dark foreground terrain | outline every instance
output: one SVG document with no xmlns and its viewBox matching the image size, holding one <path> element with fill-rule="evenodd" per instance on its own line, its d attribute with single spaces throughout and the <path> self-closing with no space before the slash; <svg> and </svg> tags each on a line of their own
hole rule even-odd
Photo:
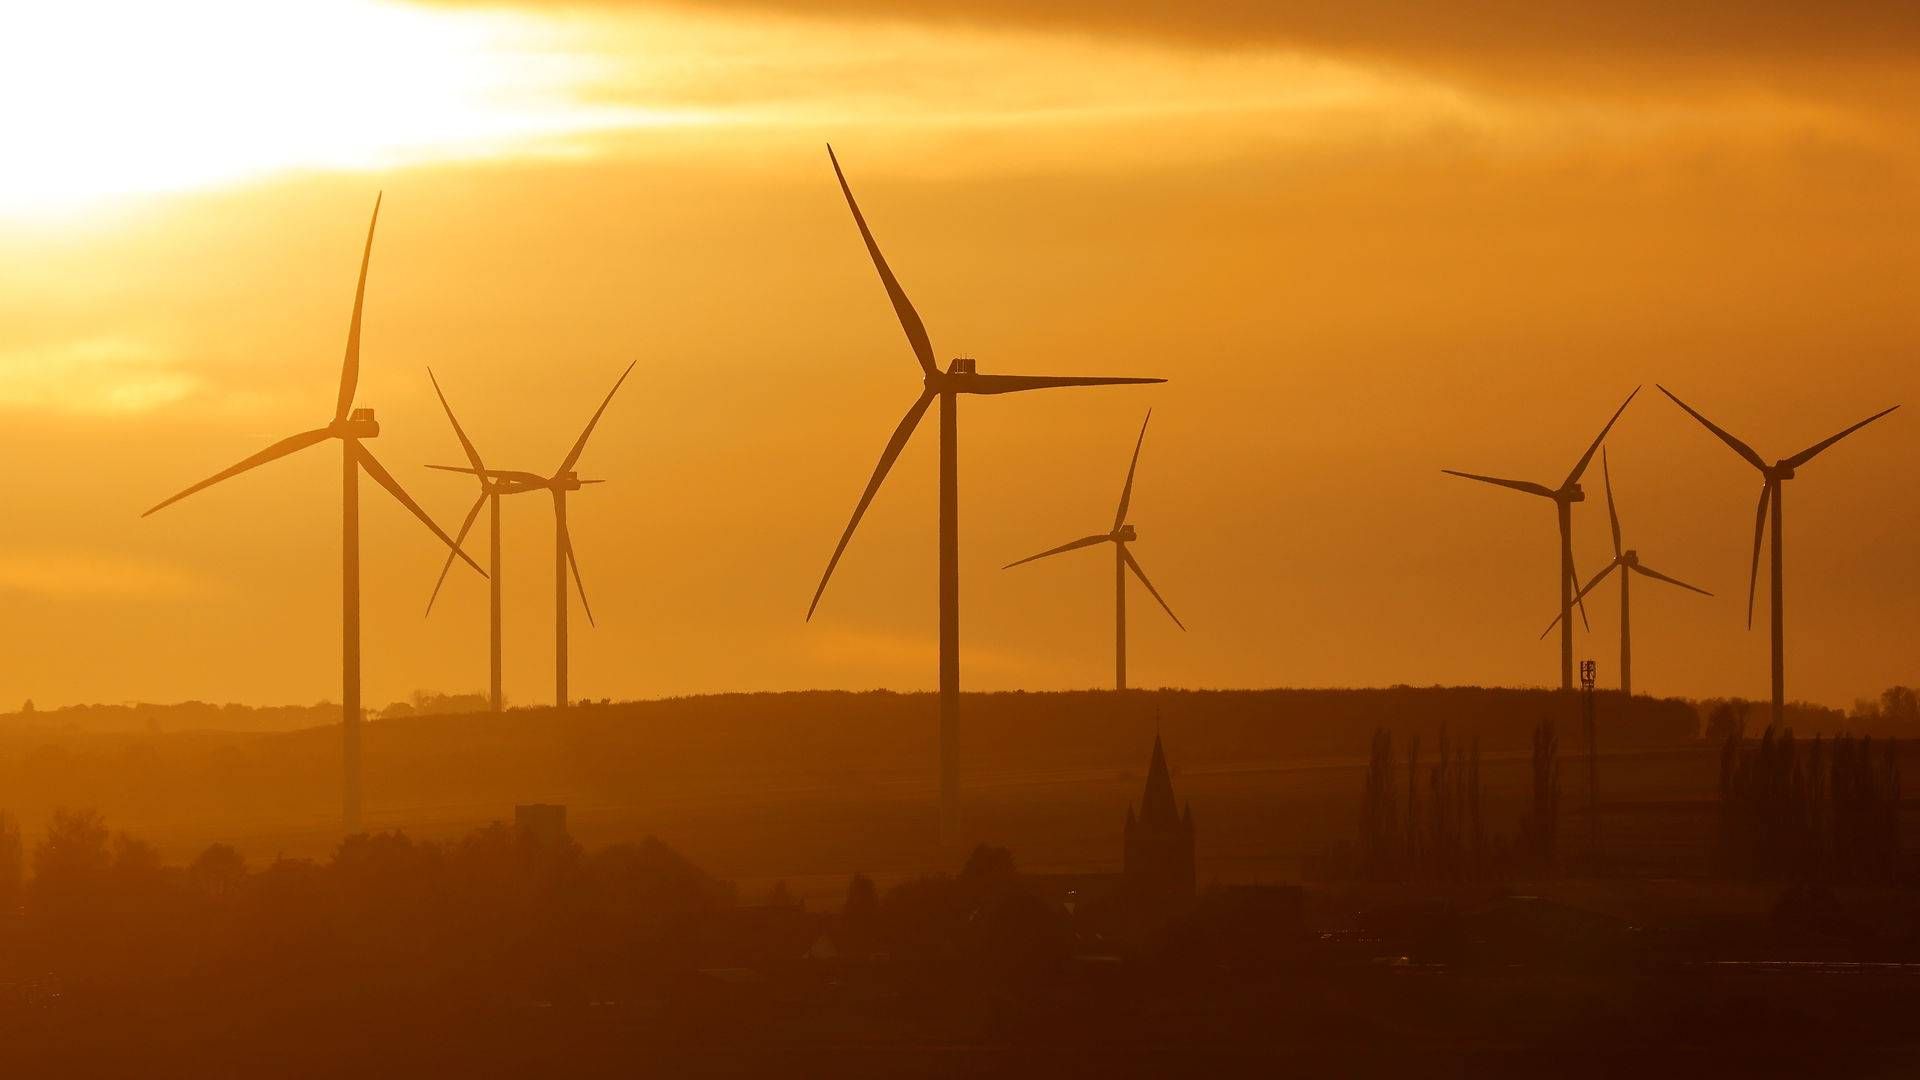
<svg viewBox="0 0 1920 1080">
<path fill-rule="evenodd" d="M 1584 748 L 1566 698 L 1532 691 L 1404 690 L 1365 692 L 1050 694 L 969 697 L 962 843 L 935 840 L 929 696 L 796 694 L 398 719 L 368 726 L 369 836 L 337 836 L 338 727 L 285 732 L 0 730 L 0 808 L 18 822 L 26 879 L 0 907 L 0 1076 L 1061 1075 L 1655 1076 L 1920 1075 L 1920 897 L 1911 846 L 1917 807 L 1898 792 L 1912 743 L 1873 751 L 1891 774 L 1878 863 L 1829 842 L 1839 802 L 1802 799 L 1833 757 L 1780 759 L 1749 738 L 1744 760 L 1788 762 L 1789 786 L 1753 786 L 1742 830 L 1727 831 L 1724 747 L 1698 739 L 1691 705 L 1643 700 L 1603 712 L 1597 827 L 1588 813 Z M 1122 823 L 1138 803 L 1154 736 L 1163 738 L 1180 804 L 1193 810 L 1198 893 L 1190 902 L 1142 909 L 1122 878 Z M 1393 733 L 1397 791 L 1406 792 L 1405 752 L 1420 735 L 1421 858 L 1372 863 L 1361 841 L 1370 734 Z M 1533 735 L 1547 716 L 1560 723 L 1558 841 L 1550 858 L 1531 853 L 1523 834 L 1537 795 Z M 1457 765 L 1471 768 L 1472 827 L 1455 818 L 1445 859 L 1430 774 L 1444 721 Z M 500 823 L 530 801 L 565 804 L 567 836 L 542 836 Z M 1404 797 L 1386 835 L 1407 837 Z"/>
<path fill-rule="evenodd" d="M 1143 958 L 1005 955 L 989 944 L 971 961 L 787 957 L 751 966 L 657 971 L 605 997 L 551 996 L 454 978 L 449 971 L 378 971 L 350 987 L 284 970 L 171 979 L 135 986 L 54 989 L 16 985 L 0 1014 L 0 1064 L 9 1076 L 529 1076 L 666 1075 L 865 1076 L 936 1075 L 1061 1076 L 1273 1075 L 1348 1076 L 1907 1076 L 1920 1068 L 1920 962 L 1856 962 L 1833 943 L 1790 942 L 1765 922 L 1729 921 L 1709 950 L 1695 927 L 1632 928 L 1576 910 L 1484 898 L 1461 905 L 1453 930 L 1397 921 L 1405 905 L 1381 909 L 1392 929 L 1309 930 L 1274 954 L 1270 939 Z"/>
</svg>

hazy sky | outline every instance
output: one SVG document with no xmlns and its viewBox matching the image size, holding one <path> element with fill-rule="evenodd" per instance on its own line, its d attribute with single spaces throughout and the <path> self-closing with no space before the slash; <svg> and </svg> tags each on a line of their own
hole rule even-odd
<svg viewBox="0 0 1920 1080">
<path fill-rule="evenodd" d="M 569 503 L 596 629 L 574 614 L 574 693 L 618 697 L 815 686 L 929 688 L 935 680 L 935 425 L 923 427 L 865 521 L 811 625 L 801 621 L 813 584 L 919 374 L 835 186 L 823 144 L 832 139 L 878 238 L 944 356 L 976 355 L 983 371 L 1164 375 L 1168 385 L 966 400 L 962 407 L 963 682 L 972 689 L 1090 687 L 1111 682 L 1111 563 L 1092 551 L 1002 573 L 1000 564 L 1107 524 L 1142 414 L 1154 408 L 1133 505 L 1139 559 L 1192 630 L 1183 635 L 1135 593 L 1130 674 L 1137 685 L 1543 684 L 1557 679 L 1554 517 L 1549 503 L 1440 475 L 1443 466 L 1557 483 L 1624 394 L 1646 384 L 1609 444 L 1627 539 L 1650 565 L 1720 594 L 1635 587 L 1636 689 L 1681 694 L 1767 693 L 1764 581 L 1758 630 L 1743 628 L 1757 474 L 1653 390 L 1660 380 L 1770 457 L 1785 456 L 1888 404 L 1920 400 L 1914 6 L 1857 5 L 1844 23 L 1799 4 L 1662 5 L 1480 4 L 1475 18 L 1407 17 L 1401 5 L 999 3 L 930 5 L 912 20 L 875 1 L 709 5 L 179 4 L 144 14 L 77 3 L 12 15 L 1 60 L 0 146 L 0 453 L 10 476 L 0 535 L 0 702 L 338 699 L 339 468 L 330 445 L 268 467 L 141 521 L 142 508 L 330 412 L 367 212 L 386 193 L 369 284 L 360 399 L 385 426 L 372 448 L 448 528 L 466 511 L 472 485 L 420 467 L 460 455 L 425 376 L 431 364 L 491 464 L 550 471 L 622 366 L 640 361 L 581 464 L 607 481 Z M 1907 493 L 1920 419 L 1904 409 L 1824 455 L 1786 487 L 1789 695 L 1832 703 L 1919 678 L 1920 513 Z M 363 486 L 367 701 L 486 684 L 486 588 L 457 573 L 430 621 L 421 616 L 443 550 L 382 493 Z M 535 702 L 551 691 L 551 514 L 537 494 L 506 507 L 507 694 Z M 1608 545 L 1597 465 L 1574 523 L 1582 574 L 1603 566 Z M 1577 650 L 1617 677 L 1617 590 L 1604 588 Z"/>
</svg>

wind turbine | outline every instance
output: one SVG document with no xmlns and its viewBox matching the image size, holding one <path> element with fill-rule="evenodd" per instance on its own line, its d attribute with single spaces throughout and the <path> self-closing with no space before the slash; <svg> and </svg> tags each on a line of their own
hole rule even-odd
<svg viewBox="0 0 1920 1080">
<path fill-rule="evenodd" d="M 489 694 L 490 710 L 497 714 L 503 710 L 502 678 L 502 580 L 501 569 L 500 496 L 527 489 L 488 477 L 483 459 L 461 426 L 430 367 L 428 373 L 440 402 L 469 461 L 479 488 L 479 495 L 468 512 L 456 536 L 456 544 L 463 544 L 483 505 L 490 508 L 489 604 L 490 608 L 490 673 Z M 453 563 L 451 551 L 437 579 L 425 613 L 430 614 Z"/>
<path fill-rule="evenodd" d="M 1630 701 L 1632 696 L 1631 675 L 1630 590 L 1631 577 L 1635 573 L 1708 596 L 1712 593 L 1656 571 L 1641 562 L 1636 549 L 1623 549 L 1621 529 L 1612 492 L 1606 452 L 1602 449 L 1603 474 L 1614 554 L 1614 559 L 1581 588 L 1575 599 L 1580 600 L 1616 569 L 1620 571 L 1621 614 L 1620 619 L 1621 643 L 1620 676 L 1622 693 Z M 1542 633 L 1542 639 L 1562 619 L 1557 616 Z"/>
<path fill-rule="evenodd" d="M 1108 533 L 1090 535 L 1008 564 L 1003 570 L 1066 552 L 1105 543 L 1113 543 L 1115 552 L 1116 674 L 1116 689 L 1123 691 L 1127 688 L 1126 675 L 1126 575 L 1130 569 L 1183 632 L 1185 627 L 1153 586 L 1127 547 L 1137 536 L 1134 526 L 1126 521 L 1137 464 L 1151 410 L 1149 410 L 1138 437 L 1112 527 Z"/>
<path fill-rule="evenodd" d="M 1579 481 L 1584 470 L 1614 424 L 1639 390 L 1637 386 L 1602 429 L 1558 488 L 1550 488 L 1534 482 L 1506 479 L 1443 468 L 1444 473 L 1508 488 L 1553 500 L 1556 507 L 1560 540 L 1561 564 L 1560 572 L 1561 656 L 1561 689 L 1572 689 L 1573 654 L 1570 619 L 1573 606 L 1579 604 L 1584 624 L 1586 620 L 1583 602 L 1578 601 L 1575 594 L 1578 583 L 1573 561 L 1571 533 L 1571 504 L 1585 500 Z"/>
<path fill-rule="evenodd" d="M 582 480 L 574 470 L 588 440 L 617 391 L 637 364 L 635 360 L 626 368 L 592 416 L 560 466 L 550 476 L 524 471 L 487 469 L 455 420 L 454 425 L 469 459 L 469 466 L 432 465 L 428 468 L 474 475 L 480 479 L 483 491 L 469 512 L 461 536 L 471 527 L 482 501 L 508 495 L 543 490 L 551 492 L 555 518 L 555 616 L 556 620 L 555 705 L 563 709 L 569 704 L 568 661 L 569 606 L 566 586 L 570 575 L 590 624 L 595 624 L 581 579 L 567 523 L 566 494 L 602 480 Z M 499 605 L 497 588 L 493 602 L 495 695 L 497 702 L 499 673 Z M 498 513 L 496 500 L 494 532 L 496 561 L 498 557 Z"/>
<path fill-rule="evenodd" d="M 870 502 L 927 409 L 938 398 L 941 418 L 939 461 L 939 551 L 940 821 L 943 840 L 950 843 L 958 837 L 959 587 L 957 505 L 957 402 L 960 395 L 992 395 L 1060 387 L 1164 382 L 1155 378 L 1000 375 L 979 373 L 972 358 L 957 358 L 942 372 L 923 323 L 880 252 L 829 145 L 830 160 L 857 227 L 923 373 L 923 389 L 891 435 L 817 586 L 806 617 L 810 621 L 833 571 Z"/>
<path fill-rule="evenodd" d="M 1763 539 L 1771 529 L 1771 658 L 1772 724 L 1784 724 L 1784 643 L 1782 501 L 1784 481 L 1794 478 L 1796 470 L 1848 435 L 1896 410 L 1898 405 L 1887 408 L 1794 455 L 1768 464 L 1755 450 L 1703 416 L 1661 385 L 1662 392 L 1762 473 L 1763 483 L 1756 515 L 1754 546 L 1750 578 L 1748 625 L 1751 629 L 1760 550 Z"/>
<path fill-rule="evenodd" d="M 413 514 L 456 555 L 484 575 L 484 571 L 417 504 L 363 444 L 380 433 L 373 409 L 352 407 L 358 380 L 361 325 L 365 285 L 380 200 L 377 196 L 357 284 L 335 413 L 328 426 L 293 435 L 157 504 L 141 516 L 146 517 L 201 490 L 275 460 L 333 438 L 342 444 L 343 600 L 343 757 L 344 775 L 343 814 L 345 831 L 350 835 L 361 831 L 361 755 L 359 514 L 358 481 L 363 470 Z"/>
</svg>

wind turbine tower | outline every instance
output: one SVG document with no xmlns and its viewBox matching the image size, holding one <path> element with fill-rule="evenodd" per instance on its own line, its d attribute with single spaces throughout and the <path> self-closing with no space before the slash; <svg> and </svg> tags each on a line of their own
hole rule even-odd
<svg viewBox="0 0 1920 1080">
<path fill-rule="evenodd" d="M 925 412 L 936 399 L 940 404 L 939 492 L 939 664 L 940 824 L 943 843 L 958 840 L 959 616 L 957 434 L 957 403 L 961 395 L 994 395 L 1050 388 L 1164 382 L 1156 378 L 1000 375 L 978 372 L 974 359 L 957 357 L 942 371 L 923 323 L 884 259 L 829 146 L 830 161 L 864 243 L 922 371 L 923 389 L 894 430 L 827 564 L 807 613 L 809 622 L 835 568 L 867 508 Z"/>
</svg>

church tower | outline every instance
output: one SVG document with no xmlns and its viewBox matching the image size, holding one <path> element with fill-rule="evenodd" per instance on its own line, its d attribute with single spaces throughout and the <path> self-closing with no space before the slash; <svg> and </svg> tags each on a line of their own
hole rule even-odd
<svg viewBox="0 0 1920 1080">
<path fill-rule="evenodd" d="M 1124 828 L 1123 888 L 1137 902 L 1177 905 L 1192 900 L 1196 886 L 1194 827 L 1190 806 L 1178 809 L 1161 740 L 1156 734 L 1148 775 L 1137 815 L 1130 804 Z"/>
</svg>

